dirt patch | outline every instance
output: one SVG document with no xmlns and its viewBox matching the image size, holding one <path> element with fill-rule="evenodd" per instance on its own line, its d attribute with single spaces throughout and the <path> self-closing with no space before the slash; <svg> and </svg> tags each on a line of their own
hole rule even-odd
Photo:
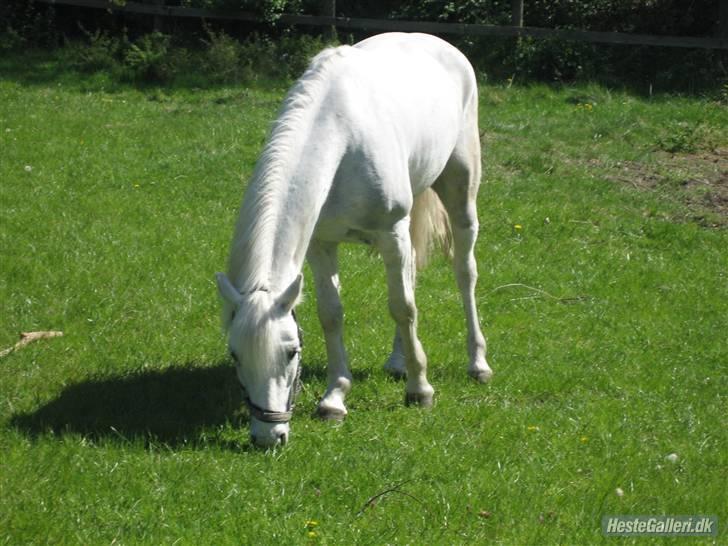
<svg viewBox="0 0 728 546">
<path fill-rule="evenodd" d="M 672 154 L 665 152 L 657 152 L 651 156 L 648 162 L 628 161 L 617 162 L 608 169 L 607 178 L 612 181 L 630 185 L 640 190 L 658 192 L 666 198 L 679 201 L 687 206 L 690 218 L 710 227 L 728 227 L 728 148 L 718 148 L 713 150 L 687 154 Z"/>
</svg>

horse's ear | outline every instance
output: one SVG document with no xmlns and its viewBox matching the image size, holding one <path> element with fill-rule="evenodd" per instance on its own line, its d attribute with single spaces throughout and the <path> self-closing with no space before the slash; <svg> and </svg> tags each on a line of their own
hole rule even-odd
<svg viewBox="0 0 728 546">
<path fill-rule="evenodd" d="M 290 312 L 298 303 L 301 297 L 303 285 L 303 276 L 300 272 L 291 284 L 277 299 L 277 303 L 286 314 Z"/>
<path fill-rule="evenodd" d="M 224 300 L 229 303 L 236 306 L 240 304 L 242 300 L 241 294 L 237 291 L 228 278 L 224 273 L 216 273 L 216 279 L 219 293 Z"/>
</svg>

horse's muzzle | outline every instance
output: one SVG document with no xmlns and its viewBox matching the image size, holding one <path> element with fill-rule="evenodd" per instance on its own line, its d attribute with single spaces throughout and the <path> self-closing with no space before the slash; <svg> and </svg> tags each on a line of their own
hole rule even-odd
<svg viewBox="0 0 728 546">
<path fill-rule="evenodd" d="M 259 447 L 268 448 L 286 444 L 288 440 L 290 428 L 288 423 L 271 423 L 258 421 L 257 419 L 251 417 L 250 430 L 250 435 L 252 443 Z"/>
</svg>

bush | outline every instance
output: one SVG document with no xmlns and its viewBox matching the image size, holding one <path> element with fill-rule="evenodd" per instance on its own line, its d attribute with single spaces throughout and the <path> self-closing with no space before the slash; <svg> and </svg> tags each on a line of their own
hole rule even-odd
<svg viewBox="0 0 728 546">
<path fill-rule="evenodd" d="M 392 16 L 399 19 L 462 23 L 499 24 L 504 25 L 510 24 L 510 2 L 506 0 L 467 0 L 456 2 L 447 2 L 436 0 L 409 0 L 404 2 L 392 12 Z"/>
<path fill-rule="evenodd" d="M 299 77 L 307 67 L 312 57 L 326 46 L 320 38 L 304 35 L 285 34 L 275 41 L 267 35 L 254 34 L 242 43 L 223 31 L 205 27 L 206 37 L 197 42 L 198 48 L 188 49 L 175 44 L 170 35 L 153 32 L 130 41 L 125 30 L 119 38 L 103 30 L 88 31 L 81 26 L 82 39 L 67 42 L 61 52 L 66 66 L 84 73 L 106 72 L 113 78 L 125 81 L 168 84 L 176 81 L 195 86 L 224 83 L 250 82 L 262 79 L 293 79 Z"/>
<path fill-rule="evenodd" d="M 182 72 L 197 84 L 250 81 L 262 78 L 295 78 L 304 71 L 311 57 L 326 45 L 320 38 L 262 25 L 270 34 L 253 34 L 241 42 L 215 27 L 203 26 L 203 37 L 200 43 L 198 22 L 184 22 L 194 33 L 183 38 L 191 50 L 174 47 L 170 36 L 158 32 L 145 34 L 131 43 L 126 37 L 100 30 L 82 33 L 84 46 L 71 42 L 69 57 L 72 66 L 83 71 L 118 70 L 128 78 L 139 81 L 171 82 Z M 529 80 L 569 82 L 576 80 L 595 80 L 610 85 L 629 85 L 638 89 L 705 91 L 728 81 L 724 51 L 592 44 L 555 38 L 545 39 L 490 37 L 451 37 L 452 42 L 465 52 L 481 75 L 487 73 L 494 80 L 515 77 L 518 81 Z M 524 16 L 526 26 L 701 36 L 713 34 L 718 14 L 718 0 L 686 5 L 675 0 L 635 1 L 631 0 L 527 0 Z M 464 0 L 459 2 L 438 0 L 337 0 L 338 11 L 347 15 L 467 23 L 510 24 L 510 0 Z M 6 31 L 0 30 L 0 51 L 58 42 L 59 31 L 53 26 L 53 9 L 27 0 L 7 0 L 0 3 L 0 19 L 5 21 Z M 174 0 L 184 5 L 211 8 L 243 9 L 259 13 L 267 22 L 275 21 L 281 13 L 316 13 L 320 5 L 319 0 Z M 131 24 L 130 35 L 146 31 L 149 19 L 124 19 Z M 114 26 L 111 14 L 106 26 Z M 260 31 L 261 25 L 245 26 Z"/>
<path fill-rule="evenodd" d="M 593 65 L 595 54 L 595 47 L 591 44 L 569 41 L 553 38 L 538 40 L 531 38 L 525 38 L 517 41 L 513 58 L 514 72 L 523 78 L 540 80 L 573 81 L 583 76 L 590 76 L 594 74 Z"/>
<path fill-rule="evenodd" d="M 242 48 L 240 42 L 232 38 L 223 31 L 216 32 L 205 25 L 205 30 L 207 34 L 207 40 L 202 40 L 205 47 L 203 55 L 204 60 L 203 65 L 204 71 L 213 82 L 223 82 L 236 80 L 240 77 L 244 70 L 242 62 Z"/>
<path fill-rule="evenodd" d="M 312 57 L 325 47 L 323 41 L 316 36 L 285 34 L 276 40 L 255 33 L 243 42 L 239 42 L 222 31 L 216 32 L 206 28 L 208 36 L 203 42 L 205 46 L 202 65 L 206 74 L 213 82 L 254 81 L 261 78 L 292 79 L 299 77 L 307 67 Z"/>
<path fill-rule="evenodd" d="M 124 57 L 125 63 L 131 71 L 133 78 L 148 81 L 165 83 L 172 81 L 177 74 L 188 64 L 189 59 L 186 49 L 171 49 L 171 36 L 155 31 L 140 38 L 134 43 L 130 45 Z"/>
<path fill-rule="evenodd" d="M 305 71 L 313 57 L 328 45 L 319 36 L 301 35 L 286 35 L 279 39 L 277 45 L 277 54 L 279 61 L 281 76 L 291 79 L 298 78 Z"/>
<path fill-rule="evenodd" d="M 17 50 L 31 46 L 54 48 L 60 43 L 60 35 L 55 26 L 55 10 L 48 6 L 38 6 L 31 0 L 3 0 L 0 4 L 0 51 Z"/>
<path fill-rule="evenodd" d="M 0 51 L 8 51 L 19 50 L 24 45 L 25 41 L 22 35 L 11 26 L 7 26 L 4 30 L 0 28 Z"/>
<path fill-rule="evenodd" d="M 129 40 L 125 30 L 119 38 L 99 29 L 91 32 L 80 26 L 84 40 L 67 41 L 63 54 L 69 66 L 81 72 L 93 72 L 106 71 L 113 77 L 126 80 L 160 83 L 171 83 L 183 69 L 191 66 L 191 57 L 186 49 L 172 46 L 171 36 L 156 32 L 143 35 L 133 42 Z"/>
<path fill-rule="evenodd" d="M 302 0 L 179 0 L 179 5 L 202 8 L 226 9 L 251 12 L 255 13 L 268 22 L 274 22 L 284 13 L 299 13 L 302 9 Z"/>
<path fill-rule="evenodd" d="M 69 58 L 69 65 L 83 72 L 95 72 L 101 70 L 107 70 L 114 71 L 118 69 L 124 52 L 128 49 L 129 45 L 125 32 L 121 37 L 111 36 L 108 32 L 100 30 L 91 32 L 79 25 L 82 32 L 85 36 L 86 40 L 82 42 L 68 42 L 67 51 Z"/>
</svg>

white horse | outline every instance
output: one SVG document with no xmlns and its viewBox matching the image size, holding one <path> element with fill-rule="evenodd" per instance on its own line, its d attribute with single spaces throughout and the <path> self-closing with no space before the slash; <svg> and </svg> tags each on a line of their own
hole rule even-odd
<svg viewBox="0 0 728 546">
<path fill-rule="evenodd" d="M 416 263 L 424 263 L 433 239 L 451 228 L 455 276 L 462 296 L 468 332 L 469 375 L 484 383 L 493 374 L 486 361 L 486 342 L 479 326 L 474 293 L 477 274 L 473 251 L 478 230 L 476 199 L 481 173 L 477 89 L 474 71 L 462 52 L 438 38 L 422 34 L 387 33 L 370 38 L 355 45 L 330 48 L 319 54 L 287 95 L 244 196 L 231 247 L 228 275 L 217 273 L 218 288 L 223 300 L 223 323 L 229 334 L 229 346 L 251 413 L 251 439 L 265 447 L 286 442 L 300 366 L 301 340 L 293 312 L 302 295 L 302 265 L 307 257 L 315 279 L 318 312 L 325 336 L 328 360 L 328 387 L 317 409 L 322 418 L 342 419 L 347 413 L 344 401 L 352 382 L 342 337 L 343 314 L 339 296 L 337 249 L 339 242 L 363 242 L 379 249 L 386 267 L 389 309 L 397 326 L 392 352 L 384 368 L 394 375 L 406 376 L 406 404 L 432 405 L 434 390 L 426 378 L 426 357 L 418 338 L 414 291 Z"/>
</svg>

